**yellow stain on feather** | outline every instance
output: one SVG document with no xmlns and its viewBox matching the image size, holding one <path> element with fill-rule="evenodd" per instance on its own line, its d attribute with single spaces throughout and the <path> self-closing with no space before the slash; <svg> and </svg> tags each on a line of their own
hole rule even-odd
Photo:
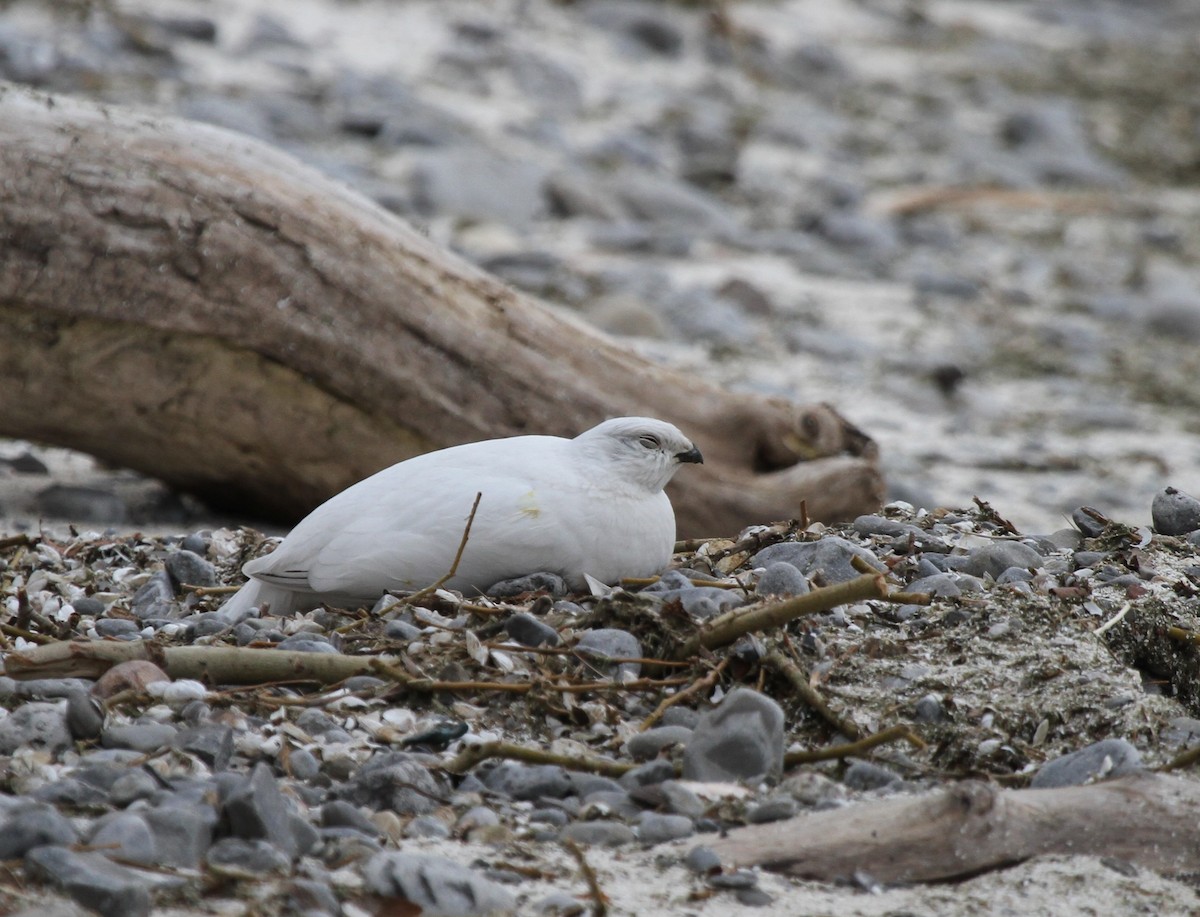
<svg viewBox="0 0 1200 917">
<path fill-rule="evenodd" d="M 530 491 L 522 495 L 518 500 L 519 513 L 524 516 L 535 519 L 539 517 L 541 512 L 535 491 L 531 489 Z"/>
</svg>

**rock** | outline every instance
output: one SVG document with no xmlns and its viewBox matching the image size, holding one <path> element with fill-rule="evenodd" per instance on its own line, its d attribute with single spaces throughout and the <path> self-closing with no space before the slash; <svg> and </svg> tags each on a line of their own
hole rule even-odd
<svg viewBox="0 0 1200 917">
<path fill-rule="evenodd" d="M 807 593 L 810 589 L 807 577 L 795 566 L 786 562 L 776 562 L 769 565 L 759 578 L 755 588 L 755 595 L 761 597 L 772 597 L 786 598 Z"/>
<path fill-rule="evenodd" d="M 645 845 L 654 845 L 690 836 L 696 830 L 692 819 L 682 815 L 647 812 L 640 817 L 636 831 L 637 837 Z"/>
<path fill-rule="evenodd" d="M 79 836 L 72 824 L 52 806 L 25 801 L 19 803 L 8 811 L 0 814 L 0 860 L 14 860 L 23 857 L 30 849 L 46 846 L 66 847 L 79 841 Z"/>
<path fill-rule="evenodd" d="M 82 691 L 75 691 L 68 695 L 65 716 L 65 722 L 70 735 L 77 740 L 91 740 L 99 737 L 105 722 L 105 711 L 103 705 L 94 697 Z"/>
<path fill-rule="evenodd" d="M 181 612 L 174 600 L 175 588 L 166 571 L 158 571 L 135 593 L 130 604 L 130 610 L 135 617 L 142 621 L 153 619 L 170 619 L 179 617 Z"/>
<path fill-rule="evenodd" d="M 117 812 L 98 821 L 88 841 L 89 845 L 102 850 L 105 856 L 133 864 L 156 866 L 160 864 L 155 835 L 145 820 L 134 812 Z"/>
<path fill-rule="evenodd" d="M 750 808 L 747 812 L 747 821 L 751 824 L 761 824 L 788 819 L 797 814 L 799 807 L 795 799 L 789 796 L 773 796 Z"/>
<path fill-rule="evenodd" d="M 740 590 L 725 589 L 714 587 L 697 587 L 689 583 L 687 587 L 660 593 L 664 602 L 679 602 L 683 610 L 694 618 L 703 619 L 713 617 L 727 610 L 743 605 L 746 600 Z"/>
<path fill-rule="evenodd" d="M 721 871 L 722 865 L 720 858 L 711 848 L 701 845 L 691 848 L 684 859 L 684 865 L 692 872 L 701 875 L 710 875 Z"/>
<path fill-rule="evenodd" d="M 516 762 L 504 762 L 487 773 L 483 783 L 490 790 L 520 800 L 533 800 L 545 798 L 561 798 L 572 792 L 572 784 L 565 769 L 557 765 L 527 765 Z"/>
<path fill-rule="evenodd" d="M 167 556 L 164 562 L 165 569 L 177 591 L 185 584 L 205 587 L 218 585 L 215 567 L 200 555 L 190 550 L 181 550 Z"/>
<path fill-rule="evenodd" d="M 180 730 L 173 738 L 172 745 L 176 748 L 194 755 L 209 765 L 217 772 L 228 769 L 233 754 L 234 742 L 233 730 L 229 726 L 217 724 L 206 724 Z"/>
<path fill-rule="evenodd" d="M 623 680 L 638 678 L 642 665 L 638 662 L 611 663 L 609 659 L 637 659 L 642 657 L 642 646 L 635 636 L 627 631 L 613 628 L 603 628 L 583 632 L 575 646 L 576 655 L 584 661 L 585 671 L 599 678 Z"/>
<path fill-rule="evenodd" d="M 559 834 L 560 841 L 571 841 L 585 846 L 618 847 L 633 843 L 637 838 L 633 829 L 621 822 L 611 821 L 589 821 L 587 822 L 575 822 L 565 827 Z"/>
<path fill-rule="evenodd" d="M 539 572 L 495 583 L 486 590 L 486 594 L 495 598 L 510 598 L 534 592 L 544 592 L 554 597 L 564 596 L 570 593 L 570 589 L 561 576 L 551 573 Z"/>
<path fill-rule="evenodd" d="M 872 552 L 838 536 L 827 536 L 816 542 L 785 542 L 767 547 L 755 555 L 750 562 L 757 567 L 767 567 L 777 562 L 788 562 L 810 579 L 819 573 L 827 585 L 850 581 L 861 575 L 851 564 L 851 557 L 858 556 L 873 568 L 881 572 L 885 569 Z"/>
<path fill-rule="evenodd" d="M 850 764 L 843 776 L 843 783 L 851 789 L 863 791 L 877 790 L 892 787 L 901 782 L 901 778 L 897 774 L 885 767 L 864 761 L 855 761 Z"/>
<path fill-rule="evenodd" d="M 484 915 L 513 911 L 516 907 L 516 898 L 502 886 L 455 862 L 438 857 L 396 852 L 385 852 L 373 856 L 363 870 L 366 890 L 372 894 L 408 902 L 423 914 L 436 915 Z"/>
<path fill-rule="evenodd" d="M 448 215 L 492 220 L 507 226 L 523 226 L 544 215 L 547 209 L 544 186 L 548 172 L 529 159 L 512 159 L 482 148 L 444 148 L 419 160 L 413 171 L 413 194 L 420 212 L 427 215 Z"/>
<path fill-rule="evenodd" d="M 684 752 L 683 771 L 684 779 L 715 782 L 732 781 L 759 782 L 765 779 L 777 780 L 782 775 L 784 744 L 784 713 L 773 700 L 751 689 L 739 688 L 729 693 L 717 707 L 702 716 Z"/>
<path fill-rule="evenodd" d="M 996 580 L 1010 567 L 1026 568 L 1040 568 L 1045 562 L 1045 558 L 1033 548 L 1020 541 L 995 541 L 973 551 L 963 568 L 964 572 L 978 577 L 989 576 Z"/>
<path fill-rule="evenodd" d="M 248 840 L 240 837 L 226 837 L 214 843 L 205 856 L 206 864 L 219 874 L 249 878 L 257 878 L 268 875 L 286 874 L 291 868 L 291 858 L 276 846 L 263 839 Z"/>
<path fill-rule="evenodd" d="M 627 751 L 635 760 L 644 760 L 655 757 L 664 749 L 674 745 L 686 745 L 693 733 L 693 729 L 682 726 L 660 726 L 636 734 L 630 738 L 626 744 Z"/>
<path fill-rule="evenodd" d="M 437 806 L 437 801 L 445 792 L 416 756 L 403 752 L 385 752 L 377 754 L 351 775 L 344 785 L 335 789 L 334 795 L 357 805 L 366 806 L 374 810 L 390 810 L 402 815 L 418 815 L 432 812 Z"/>
<path fill-rule="evenodd" d="M 106 699 L 127 690 L 145 693 L 151 684 L 170 681 L 169 675 L 149 660 L 130 660 L 113 666 L 103 673 L 94 685 L 92 692 L 97 698 Z"/>
<path fill-rule="evenodd" d="M 109 724 L 103 730 L 100 737 L 103 748 L 128 749 L 144 753 L 155 752 L 170 745 L 177 734 L 177 728 L 167 723 L 146 722 L 124 725 Z"/>
<path fill-rule="evenodd" d="M 267 841 L 276 848 L 289 860 L 299 853 L 299 845 L 293 830 L 291 806 L 281 792 L 276 779 L 268 766 L 261 762 L 255 766 L 250 775 L 223 798 L 221 806 L 222 817 L 228 821 L 230 830 L 235 837 L 250 841 L 259 840 Z"/>
<path fill-rule="evenodd" d="M 1045 763 L 1034 776 L 1029 785 L 1033 788 L 1046 788 L 1083 785 L 1094 781 L 1138 772 L 1143 769 L 1140 752 L 1132 745 L 1123 739 L 1105 739 Z"/>
<path fill-rule="evenodd" d="M 529 614 L 522 612 L 512 615 L 505 623 L 505 632 L 510 638 L 524 646 L 535 647 L 544 645 L 555 646 L 560 642 L 556 630 L 540 620 Z"/>
<path fill-rule="evenodd" d="M 1153 526 L 1158 533 L 1165 535 L 1185 535 L 1200 528 L 1200 500 L 1172 487 L 1168 487 L 1155 495 L 1151 508 Z"/>
<path fill-rule="evenodd" d="M 380 835 L 378 827 L 357 807 L 341 800 L 334 800 L 322 806 L 320 812 L 320 820 L 322 825 L 326 827 L 349 827 L 371 837 L 376 837 Z"/>
<path fill-rule="evenodd" d="M 151 897 L 149 884 L 140 875 L 119 866 L 98 853 L 77 853 L 61 847 L 42 846 L 29 851 L 25 858 L 25 866 L 32 876 L 63 889 L 75 900 L 105 917 L 148 917 L 151 910 Z"/>
<path fill-rule="evenodd" d="M 22 748 L 41 750 L 51 755 L 56 755 L 72 746 L 72 736 L 68 728 L 64 705 L 56 703 L 32 702 L 23 704 L 0 722 L 0 754 L 10 755 Z"/>
</svg>

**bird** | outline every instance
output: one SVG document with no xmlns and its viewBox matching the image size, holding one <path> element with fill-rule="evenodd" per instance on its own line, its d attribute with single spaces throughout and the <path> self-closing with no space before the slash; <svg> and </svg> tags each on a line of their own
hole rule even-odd
<svg viewBox="0 0 1200 917">
<path fill-rule="evenodd" d="M 411 592 L 439 582 L 449 573 L 461 546 L 462 554 L 452 576 L 440 585 L 475 595 L 497 582 L 535 572 L 557 573 L 574 591 L 586 590 L 585 575 L 610 585 L 623 578 L 657 575 L 670 562 L 675 541 L 675 515 L 664 488 L 683 464 L 704 462 L 699 449 L 673 424 L 649 417 L 620 417 L 604 421 L 571 439 L 545 435 L 524 435 L 464 444 L 416 456 L 378 472 L 330 498 L 298 523 L 273 552 L 245 563 L 242 570 L 250 579 L 222 608 L 226 614 L 245 614 L 255 607 L 275 615 L 307 610 L 323 604 L 341 607 L 371 606 L 387 591 Z"/>
</svg>

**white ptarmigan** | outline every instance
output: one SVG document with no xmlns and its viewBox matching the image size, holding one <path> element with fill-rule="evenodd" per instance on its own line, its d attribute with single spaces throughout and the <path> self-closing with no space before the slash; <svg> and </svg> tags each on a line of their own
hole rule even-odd
<svg viewBox="0 0 1200 917">
<path fill-rule="evenodd" d="M 476 442 L 424 454 L 391 466 L 337 494 L 304 518 L 273 552 L 243 565 L 250 580 L 222 609 L 233 614 L 267 602 L 275 615 L 326 603 L 342 607 L 373 603 L 387 590 L 409 591 L 429 585 L 449 573 L 477 494 L 481 497 L 456 574 L 444 586 L 467 592 L 482 591 L 498 581 L 535 572 L 556 572 L 577 590 L 585 587 L 584 574 L 611 585 L 621 578 L 655 575 L 670 561 L 675 539 L 675 515 L 664 489 L 682 463 L 702 463 L 701 453 L 674 425 L 653 418 L 627 417 L 608 420 L 572 439 L 533 435 Z"/>
</svg>

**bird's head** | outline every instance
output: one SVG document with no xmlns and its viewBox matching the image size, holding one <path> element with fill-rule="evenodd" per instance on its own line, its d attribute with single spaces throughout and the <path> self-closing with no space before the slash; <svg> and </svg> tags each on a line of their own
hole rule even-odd
<svg viewBox="0 0 1200 917">
<path fill-rule="evenodd" d="M 661 491 L 683 463 L 703 463 L 701 453 L 681 431 L 670 423 L 651 418 L 639 417 L 623 417 L 608 420 L 577 436 L 574 440 L 591 455 L 615 468 L 625 477 L 652 492 Z"/>
</svg>

